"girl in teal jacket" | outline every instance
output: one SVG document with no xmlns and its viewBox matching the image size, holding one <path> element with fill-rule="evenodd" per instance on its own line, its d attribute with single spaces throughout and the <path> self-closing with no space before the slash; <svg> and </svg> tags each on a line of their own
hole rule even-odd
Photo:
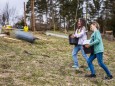
<svg viewBox="0 0 115 86">
<path fill-rule="evenodd" d="M 102 39 L 101 35 L 99 31 L 99 27 L 100 27 L 98 23 L 97 22 L 93 22 L 90 27 L 90 28 L 93 32 L 92 36 L 91 34 L 90 44 L 85 46 L 88 48 L 91 46 L 95 47 L 94 48 L 94 52 L 92 53 L 91 54 L 88 60 L 88 64 L 90 68 L 91 74 L 90 75 L 86 75 L 86 77 L 96 77 L 94 67 L 92 63 L 95 58 L 97 58 L 97 59 L 99 66 L 103 68 L 107 75 L 108 76 L 104 78 L 107 79 L 112 79 L 113 77 L 111 73 L 107 67 L 103 62 L 103 56 L 104 48 Z"/>
</svg>

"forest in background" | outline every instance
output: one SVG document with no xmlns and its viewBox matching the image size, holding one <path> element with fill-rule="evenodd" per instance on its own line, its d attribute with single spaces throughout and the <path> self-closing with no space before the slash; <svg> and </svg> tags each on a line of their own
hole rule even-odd
<svg viewBox="0 0 115 86">
<path fill-rule="evenodd" d="M 89 23 L 95 20 L 99 22 L 101 26 L 101 32 L 103 32 L 103 33 L 107 30 L 112 30 L 115 36 L 115 5 L 115 1 L 113 0 L 35 0 L 34 4 L 35 15 L 35 19 L 36 23 L 43 24 L 47 24 L 46 28 L 47 27 L 50 25 L 52 29 L 56 30 L 65 29 L 68 31 L 69 30 L 73 30 L 74 26 L 74 24 L 78 18 L 85 18 L 87 22 L 87 25 L 91 24 Z M 26 16 L 29 21 L 31 18 L 31 0 L 29 0 L 26 5 Z"/>
</svg>

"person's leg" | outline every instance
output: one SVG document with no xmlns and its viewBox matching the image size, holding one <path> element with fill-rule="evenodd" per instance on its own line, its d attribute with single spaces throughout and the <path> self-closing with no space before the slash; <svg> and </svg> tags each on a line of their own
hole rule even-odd
<svg viewBox="0 0 115 86">
<path fill-rule="evenodd" d="M 103 68 L 109 78 L 110 77 L 112 76 L 111 73 L 107 67 L 103 62 L 103 53 L 100 53 L 96 54 L 96 55 L 98 62 L 99 66 Z"/>
<path fill-rule="evenodd" d="M 88 65 L 90 69 L 91 73 L 90 75 L 85 75 L 85 77 L 95 78 L 96 77 L 94 67 L 92 63 L 93 61 L 96 57 L 96 55 L 95 54 L 91 54 L 88 60 Z"/>
<path fill-rule="evenodd" d="M 77 46 L 75 46 L 72 52 L 73 62 L 74 60 L 74 66 L 79 67 L 78 62 L 77 54 L 80 49 L 79 50 L 79 45 Z"/>
<path fill-rule="evenodd" d="M 86 61 L 88 61 L 88 57 L 84 51 L 83 46 L 81 44 L 80 49 L 82 53 L 83 58 L 84 57 Z"/>
<path fill-rule="evenodd" d="M 88 59 L 88 65 L 90 69 L 91 73 L 91 74 L 95 74 L 96 73 L 94 67 L 93 63 L 92 65 L 93 60 L 97 57 L 96 56 L 95 54 L 91 54 L 89 58 Z"/>
<path fill-rule="evenodd" d="M 83 48 L 83 46 L 80 46 L 80 48 L 82 55 L 85 59 L 88 65 L 88 57 Z M 86 70 L 90 70 L 89 66 L 88 68 L 87 66 Z"/>
</svg>

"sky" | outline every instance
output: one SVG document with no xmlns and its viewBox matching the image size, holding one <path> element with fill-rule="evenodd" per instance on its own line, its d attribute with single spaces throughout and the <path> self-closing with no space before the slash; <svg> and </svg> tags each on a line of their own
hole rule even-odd
<svg viewBox="0 0 115 86">
<path fill-rule="evenodd" d="M 10 8 L 16 8 L 16 11 L 14 16 L 19 16 L 19 17 L 23 16 L 24 12 L 24 2 L 27 2 L 29 0 L 0 0 L 0 14 L 1 14 L 3 10 L 6 5 L 6 3 L 9 3 Z M 13 22 L 14 21 L 10 22 L 13 23 Z M 15 20 L 15 22 L 16 22 L 16 21 Z"/>
<path fill-rule="evenodd" d="M 23 15 L 23 3 L 29 1 L 27 0 L 0 0 L 0 11 L 2 11 L 5 6 L 5 5 L 8 1 L 10 7 L 12 7 L 16 8 L 16 11 L 17 15 Z"/>
</svg>

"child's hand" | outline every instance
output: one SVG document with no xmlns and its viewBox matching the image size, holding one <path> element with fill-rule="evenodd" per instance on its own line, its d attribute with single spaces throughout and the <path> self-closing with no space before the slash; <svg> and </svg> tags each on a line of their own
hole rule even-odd
<svg viewBox="0 0 115 86">
<path fill-rule="evenodd" d="M 73 33 L 71 36 L 71 38 L 74 38 L 75 37 Z"/>
<path fill-rule="evenodd" d="M 85 47 L 88 48 L 91 46 L 88 44 L 86 44 Z"/>
</svg>

